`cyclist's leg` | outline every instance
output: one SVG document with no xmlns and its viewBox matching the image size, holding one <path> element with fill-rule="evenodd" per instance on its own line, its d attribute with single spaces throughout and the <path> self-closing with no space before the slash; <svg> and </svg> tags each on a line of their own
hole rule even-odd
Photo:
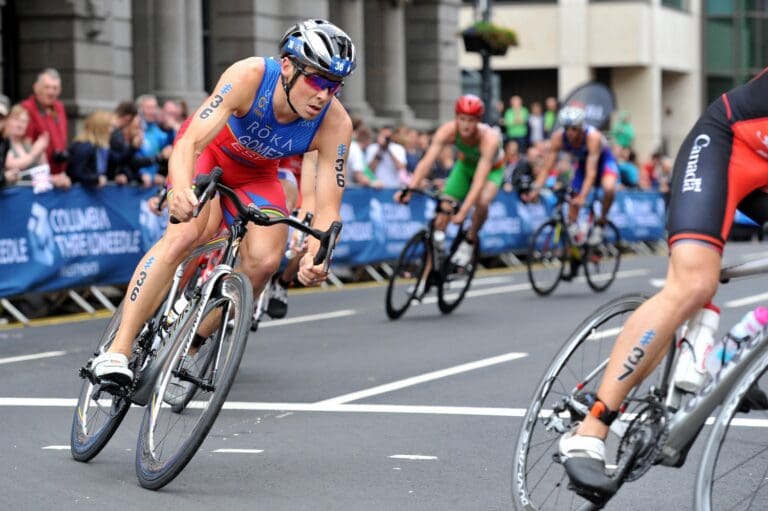
<svg viewBox="0 0 768 511">
<path fill-rule="evenodd" d="M 283 256 L 287 240 L 288 230 L 287 226 L 281 225 L 266 227 L 250 224 L 240 251 L 241 258 L 239 270 L 246 274 L 253 286 L 254 296 L 258 296 L 262 291 L 272 275 L 278 270 Z M 285 207 L 285 198 L 282 186 L 277 179 L 263 179 L 246 184 L 235 191 L 245 204 L 254 203 L 266 213 L 275 216 L 288 216 Z M 226 212 L 228 200 L 224 199 L 225 217 L 230 218 Z"/>
<path fill-rule="evenodd" d="M 443 191 L 443 195 L 448 197 L 457 201 L 462 201 L 468 193 L 471 185 L 473 169 L 469 168 L 461 161 L 457 161 L 451 170 L 445 182 Z M 450 214 L 441 214 L 436 217 L 435 222 L 435 229 L 443 232 L 446 228 L 450 218 Z"/>
<path fill-rule="evenodd" d="M 297 206 L 299 195 L 299 191 L 295 176 L 289 169 L 281 169 L 278 171 L 278 175 L 285 197 L 285 208 L 288 212 L 292 212 Z"/>
<path fill-rule="evenodd" d="M 617 166 L 615 160 L 607 160 L 603 166 L 602 175 L 597 182 L 602 190 L 602 205 L 601 218 L 598 220 L 602 223 L 607 219 L 609 211 L 613 203 L 615 196 L 616 187 L 619 175 Z"/>
<path fill-rule="evenodd" d="M 495 198 L 501 186 L 503 180 L 504 170 L 503 166 L 491 170 L 481 192 L 480 196 L 474 205 L 474 209 L 471 227 L 468 234 L 468 239 L 473 241 L 477 239 L 477 235 L 487 218 L 490 205 Z"/>
<path fill-rule="evenodd" d="M 115 340 L 108 350 L 113 353 L 121 353 L 126 356 L 130 355 L 134 340 L 143 324 L 162 302 L 169 287 L 175 269 L 199 242 L 203 241 L 212 234 L 209 225 L 218 225 L 221 219 L 217 198 L 205 206 L 197 218 L 185 223 L 177 224 L 168 224 L 165 234 L 144 256 L 137 266 L 126 291 L 121 322 Z"/>
<path fill-rule="evenodd" d="M 681 242 L 672 247 L 665 286 L 661 291 L 643 304 L 628 319 L 617 339 L 597 395 L 610 410 L 618 410 L 622 401 L 629 391 L 649 373 L 660 359 L 660 354 L 667 350 L 677 328 L 691 315 L 711 300 L 717 288 L 721 258 L 720 253 L 715 246 L 694 242 Z M 609 428 L 595 417 L 587 416 L 577 432 L 581 435 L 605 438 Z"/>
</svg>

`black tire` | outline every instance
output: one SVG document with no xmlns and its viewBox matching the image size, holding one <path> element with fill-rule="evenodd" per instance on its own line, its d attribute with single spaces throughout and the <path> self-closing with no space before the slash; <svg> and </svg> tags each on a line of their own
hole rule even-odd
<svg viewBox="0 0 768 511">
<path fill-rule="evenodd" d="M 213 343 L 214 349 L 220 350 L 217 367 L 209 369 L 206 374 L 215 373 L 218 379 L 211 391 L 201 388 L 196 391 L 199 405 L 194 407 L 188 406 L 181 414 L 173 413 L 172 408 L 162 405 L 168 382 L 187 350 L 201 303 L 196 303 L 181 325 L 175 330 L 172 339 L 171 355 L 167 358 L 145 412 L 139 434 L 135 463 L 137 476 L 142 487 L 154 490 L 160 489 L 173 480 L 193 457 L 209 432 L 224 402 L 234 380 L 246 345 L 253 308 L 252 285 L 242 274 L 234 273 L 220 279 L 214 292 L 202 312 L 201 320 L 212 314 L 217 314 L 220 307 L 223 313 L 218 319 L 218 326 L 206 343 Z"/>
<path fill-rule="evenodd" d="M 426 230 L 422 230 L 413 235 L 405 245 L 398 259 L 397 265 L 389 279 L 386 296 L 386 311 L 389 318 L 393 320 L 400 318 L 409 307 L 417 292 L 421 281 L 424 277 L 424 271 L 429 253 L 428 238 Z"/>
<path fill-rule="evenodd" d="M 480 251 L 480 240 L 475 240 L 473 254 L 469 263 L 463 266 L 458 266 L 451 261 L 453 255 L 460 243 L 464 240 L 464 236 L 458 236 L 453 241 L 449 255 L 443 263 L 441 270 L 441 278 L 438 287 L 438 308 L 444 314 L 448 314 L 455 310 L 463 300 L 470 287 L 477 268 Z"/>
<path fill-rule="evenodd" d="M 557 353 L 538 384 L 526 413 L 515 444 L 512 479 L 513 500 L 517 509 L 528 511 L 558 511 L 582 509 L 588 502 L 569 490 L 567 476 L 564 469 L 555 459 L 559 438 L 582 419 L 588 410 L 585 393 L 596 393 L 617 335 L 629 315 L 646 300 L 642 295 L 626 295 L 609 302 L 596 310 L 574 331 Z M 630 397 L 647 396 L 651 385 L 659 385 L 664 364 L 660 364 L 656 371 L 630 393 Z M 617 429 L 629 422 L 638 405 L 636 401 L 629 401 L 625 413 L 614 422 Z M 611 433 L 606 442 L 607 457 L 616 454 L 619 441 L 617 434 Z"/>
<path fill-rule="evenodd" d="M 709 435 L 696 479 L 695 498 L 695 509 L 703 511 L 736 510 L 768 510 L 768 494 L 765 483 L 768 472 L 768 457 L 764 456 L 768 449 L 768 438 L 758 430 L 768 422 L 768 398 L 764 392 L 768 385 L 768 353 L 765 353 L 752 363 L 726 397 Z"/>
<path fill-rule="evenodd" d="M 532 287 L 539 296 L 547 296 L 555 290 L 563 276 L 565 265 L 570 247 L 564 223 L 553 220 L 549 220 L 537 228 L 531 238 L 526 261 L 528 277 Z"/>
<path fill-rule="evenodd" d="M 109 441 L 121 423 L 130 407 L 130 401 L 126 398 L 118 398 L 106 393 L 102 393 L 96 402 L 93 398 L 96 388 L 88 379 L 84 379 L 74 414 L 71 429 L 71 454 L 76 461 L 87 462 L 98 454 Z M 122 304 L 114 314 L 99 343 L 96 353 L 101 353 L 107 350 L 113 341 L 122 317 Z"/>
<path fill-rule="evenodd" d="M 609 221 L 603 225 L 603 234 L 601 242 L 595 245 L 587 244 L 583 263 L 586 279 L 589 285 L 594 291 L 599 292 L 605 291 L 614 281 L 619 268 L 621 257 L 621 252 L 620 247 L 621 239 L 619 231 L 613 223 Z"/>
</svg>

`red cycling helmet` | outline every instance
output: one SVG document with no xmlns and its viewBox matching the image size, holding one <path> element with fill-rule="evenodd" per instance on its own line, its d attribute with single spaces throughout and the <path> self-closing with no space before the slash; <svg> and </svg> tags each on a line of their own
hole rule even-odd
<svg viewBox="0 0 768 511">
<path fill-rule="evenodd" d="M 478 117 L 478 118 L 483 116 L 485 110 L 485 106 L 483 100 L 477 96 L 472 94 L 465 94 L 458 98 L 455 104 L 455 113 Z"/>
</svg>

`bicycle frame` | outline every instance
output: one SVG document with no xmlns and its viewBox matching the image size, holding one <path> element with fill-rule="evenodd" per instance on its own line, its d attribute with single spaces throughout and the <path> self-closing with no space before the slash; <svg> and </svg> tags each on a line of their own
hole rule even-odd
<svg viewBox="0 0 768 511">
<path fill-rule="evenodd" d="M 710 415 L 722 402 L 731 389 L 743 378 L 762 369 L 768 361 L 768 345 L 765 341 L 768 334 L 764 328 L 759 334 L 741 345 L 733 357 L 718 373 L 714 378 L 708 381 L 679 409 L 671 417 L 668 424 L 668 436 L 661 453 L 659 463 L 666 466 L 682 466 L 689 448 Z M 733 278 L 751 276 L 768 272 L 768 257 L 722 269 L 720 280 L 724 284 Z M 662 381 L 668 386 L 665 404 L 669 409 L 676 409 L 682 397 L 682 393 L 673 387 L 671 377 L 676 346 L 674 342 L 668 355 Z"/>
</svg>

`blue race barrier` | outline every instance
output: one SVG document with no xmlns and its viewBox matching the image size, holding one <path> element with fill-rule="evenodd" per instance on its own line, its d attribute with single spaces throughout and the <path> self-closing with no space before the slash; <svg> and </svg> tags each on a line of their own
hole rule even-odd
<svg viewBox="0 0 768 511">
<path fill-rule="evenodd" d="M 0 233 L 0 298 L 28 292 L 43 292 L 82 286 L 126 283 L 144 252 L 162 235 L 166 220 L 150 213 L 145 202 L 155 191 L 131 187 L 109 186 L 95 191 L 74 186 L 70 191 L 52 191 L 34 195 L 30 187 L 12 187 L 0 190 L 0 218 L 4 219 Z"/>
<path fill-rule="evenodd" d="M 154 191 L 128 187 L 109 186 L 95 190 L 76 187 L 68 191 L 52 191 L 34 195 L 30 187 L 13 187 L 0 190 L 0 216 L 4 221 L 0 233 L 0 298 L 28 292 L 44 292 L 84 286 L 127 283 L 143 253 L 162 235 L 167 219 L 149 213 L 146 202 Z M 344 225 L 341 239 L 335 251 L 335 264 L 361 265 L 395 260 L 407 240 L 427 223 L 435 208 L 429 199 L 415 194 L 409 205 L 398 204 L 393 200 L 394 190 L 378 190 L 355 187 L 345 192 L 341 213 Z M 501 192 L 490 208 L 488 219 L 481 233 L 483 254 L 488 255 L 527 250 L 529 236 L 551 213 L 552 203 L 524 204 L 513 194 Z M 645 192 L 619 192 L 610 214 L 625 241 L 661 240 L 664 235 L 664 205 L 660 194 Z M 449 238 L 455 234 L 457 226 L 451 226 L 447 233 Z"/>
</svg>

